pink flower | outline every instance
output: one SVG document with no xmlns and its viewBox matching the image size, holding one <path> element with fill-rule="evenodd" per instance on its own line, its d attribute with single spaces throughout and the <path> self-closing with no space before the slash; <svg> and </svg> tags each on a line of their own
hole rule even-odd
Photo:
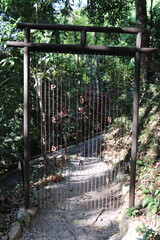
<svg viewBox="0 0 160 240">
<path fill-rule="evenodd" d="M 79 113 L 83 113 L 83 107 L 79 107 L 78 110 Z"/>
<path fill-rule="evenodd" d="M 108 119 L 107 120 L 109 124 L 112 123 L 112 117 L 108 117 Z"/>
<path fill-rule="evenodd" d="M 58 114 L 59 117 L 62 118 L 66 116 L 66 111 L 64 110 L 65 111 L 60 111 Z"/>
</svg>

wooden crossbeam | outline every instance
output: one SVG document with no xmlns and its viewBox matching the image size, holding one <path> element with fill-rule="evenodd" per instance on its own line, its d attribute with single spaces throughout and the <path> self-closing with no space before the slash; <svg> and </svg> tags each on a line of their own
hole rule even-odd
<svg viewBox="0 0 160 240">
<path fill-rule="evenodd" d="M 19 42 L 9 41 L 8 43 L 7 41 L 7 46 L 14 47 L 21 47 L 19 48 L 25 47 L 29 47 L 30 51 L 41 52 L 54 52 L 67 53 L 94 54 L 113 55 L 123 55 L 121 56 L 129 55 L 134 56 L 136 52 L 144 53 L 148 54 L 149 53 L 156 53 L 157 51 L 157 49 L 150 48 L 146 48 L 126 47 L 113 47 L 101 46 L 83 45 L 85 46 L 79 45 L 59 44 L 36 43 L 28 42 Z"/>
</svg>

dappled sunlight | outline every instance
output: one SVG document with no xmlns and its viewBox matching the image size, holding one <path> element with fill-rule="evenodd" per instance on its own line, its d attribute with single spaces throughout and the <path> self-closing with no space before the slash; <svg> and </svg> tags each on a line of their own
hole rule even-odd
<svg viewBox="0 0 160 240">
<path fill-rule="evenodd" d="M 103 209 L 114 210 L 118 209 L 122 205 L 121 194 L 123 180 L 119 174 L 120 168 L 114 167 L 117 165 L 111 164 L 107 164 L 99 158 L 91 157 L 84 157 L 80 156 L 76 157 L 73 153 L 69 158 L 70 160 L 67 166 L 63 167 L 61 173 L 64 179 L 58 179 L 54 181 L 53 178 L 57 175 L 53 175 L 52 179 L 44 185 L 44 190 L 37 190 L 43 195 L 42 199 L 39 199 L 39 202 L 42 207 L 47 204 L 51 207 L 58 209 L 88 209 L 86 210 L 95 209 Z M 50 178 L 47 176 L 43 179 L 46 180 Z M 53 202 L 53 205 L 49 203 L 49 202 Z M 49 195 L 51 197 L 48 199 Z"/>
</svg>

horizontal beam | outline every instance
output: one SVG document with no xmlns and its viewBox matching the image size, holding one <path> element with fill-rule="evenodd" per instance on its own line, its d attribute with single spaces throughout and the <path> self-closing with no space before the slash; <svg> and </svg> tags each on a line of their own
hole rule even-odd
<svg viewBox="0 0 160 240">
<path fill-rule="evenodd" d="M 145 53 L 154 53 L 158 50 L 157 49 L 149 48 L 143 48 L 123 47 L 112 47 L 102 46 L 98 46 L 84 45 L 86 46 L 78 45 L 58 44 L 37 43 L 30 43 L 32 42 L 27 43 L 23 42 L 19 42 L 9 41 L 11 42 L 7 42 L 7 46 L 14 47 L 29 47 L 30 51 L 37 52 L 51 52 L 70 53 L 90 54 L 96 54 L 111 55 L 128 56 L 126 55 L 134 56 L 136 52 Z"/>
<path fill-rule="evenodd" d="M 113 33 L 121 33 L 132 34 L 136 34 L 139 32 L 146 33 L 150 33 L 150 30 L 145 28 L 131 28 L 121 27 L 123 28 L 117 27 L 106 27 L 88 26 L 68 25 L 54 24 L 50 24 L 32 23 L 17 23 L 17 27 L 21 29 L 23 29 L 26 27 L 30 28 L 31 29 L 49 30 L 54 30 L 71 31 L 81 31 L 83 30 L 87 32 L 96 32 Z"/>
</svg>

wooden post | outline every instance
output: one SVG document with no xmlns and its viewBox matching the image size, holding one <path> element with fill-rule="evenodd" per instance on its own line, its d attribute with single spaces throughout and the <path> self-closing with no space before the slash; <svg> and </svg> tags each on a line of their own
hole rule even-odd
<svg viewBox="0 0 160 240">
<path fill-rule="evenodd" d="M 84 46 L 86 45 L 86 32 L 87 31 L 83 30 L 81 32 L 81 45 Z"/>
<path fill-rule="evenodd" d="M 141 54 L 140 52 L 136 52 L 135 55 L 135 72 L 134 87 L 134 91 L 133 110 L 133 114 L 132 133 L 132 138 L 131 157 L 131 168 L 130 181 L 129 200 L 129 207 L 133 207 L 135 204 L 135 191 L 136 173 L 136 162 L 137 158 L 138 140 L 138 127 L 139 109 L 139 94 L 140 76 L 140 70 Z M 140 31 L 137 35 L 136 43 L 136 47 L 139 48 L 141 48 L 142 33 Z"/>
<path fill-rule="evenodd" d="M 25 207 L 26 209 L 30 207 L 30 172 L 29 168 L 30 156 L 30 152 L 29 133 L 29 55 L 30 55 L 29 51 L 29 47 L 25 46 L 24 49 L 24 66 L 23 64 L 24 72 L 24 114 L 24 121 L 23 119 L 24 127 L 24 165 L 23 163 L 24 171 L 24 182 L 25 200 Z M 24 32 L 25 36 L 24 41 L 25 43 L 30 41 L 30 29 L 27 27 L 25 27 Z"/>
</svg>

